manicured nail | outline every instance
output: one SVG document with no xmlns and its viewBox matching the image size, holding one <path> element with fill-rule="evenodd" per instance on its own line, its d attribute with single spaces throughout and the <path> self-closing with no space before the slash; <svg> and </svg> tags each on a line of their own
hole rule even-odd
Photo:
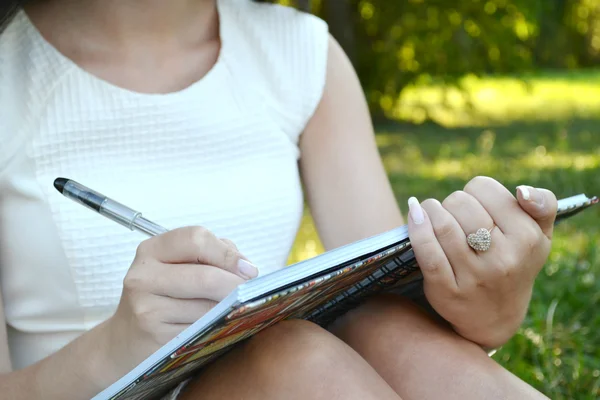
<svg viewBox="0 0 600 400">
<path fill-rule="evenodd" d="M 241 258 L 238 262 L 238 269 L 240 273 L 249 279 L 255 278 L 258 274 L 258 270 L 254 265 L 247 261 Z"/>
<path fill-rule="evenodd" d="M 522 198 L 527 201 L 530 200 L 530 192 L 527 186 L 518 186 L 517 189 L 520 193 Z"/>
<path fill-rule="evenodd" d="M 534 203 L 539 207 L 544 207 L 544 197 L 541 191 L 529 186 L 522 185 L 517 187 L 517 189 L 520 193 L 522 198 L 526 201 L 530 201 Z"/>
<path fill-rule="evenodd" d="M 408 199 L 409 213 L 414 223 L 418 225 L 423 223 L 425 218 L 424 217 L 424 213 L 422 208 L 419 202 L 415 197 L 412 197 Z"/>
</svg>

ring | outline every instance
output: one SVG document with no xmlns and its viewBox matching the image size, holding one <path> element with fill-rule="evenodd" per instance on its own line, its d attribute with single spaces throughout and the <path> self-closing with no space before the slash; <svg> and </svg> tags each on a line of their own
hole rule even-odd
<svg viewBox="0 0 600 400">
<path fill-rule="evenodd" d="M 477 251 L 483 252 L 488 250 L 491 246 L 491 233 L 495 226 L 495 225 L 490 229 L 480 228 L 474 233 L 469 234 L 467 237 L 467 241 L 470 247 Z"/>
</svg>

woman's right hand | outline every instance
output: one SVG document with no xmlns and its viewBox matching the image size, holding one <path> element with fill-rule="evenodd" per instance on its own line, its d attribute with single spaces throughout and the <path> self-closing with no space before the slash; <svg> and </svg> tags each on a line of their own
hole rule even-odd
<svg viewBox="0 0 600 400">
<path fill-rule="evenodd" d="M 173 230 L 161 235 L 150 238 L 139 245 L 135 258 L 125 278 L 122 296 L 116 312 L 105 324 L 110 336 L 108 354 L 117 368 L 124 374 L 205 314 L 234 290 L 237 286 L 258 275 L 257 269 L 242 256 L 232 242 L 220 239 L 206 229 L 199 227 L 186 227 Z"/>
</svg>

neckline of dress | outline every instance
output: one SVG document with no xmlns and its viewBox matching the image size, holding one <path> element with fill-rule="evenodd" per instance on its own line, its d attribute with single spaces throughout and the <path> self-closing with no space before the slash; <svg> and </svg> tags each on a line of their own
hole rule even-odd
<svg viewBox="0 0 600 400">
<path fill-rule="evenodd" d="M 217 13 L 219 20 L 219 36 L 220 44 L 219 53 L 216 61 L 207 72 L 202 77 L 183 88 L 175 91 L 160 93 L 142 92 L 128 89 L 108 81 L 90 72 L 66 56 L 49 42 L 38 29 L 23 9 L 21 9 L 15 18 L 21 20 L 25 25 L 31 37 L 38 46 L 40 46 L 44 53 L 66 66 L 73 72 L 82 76 L 110 93 L 131 97 L 155 99 L 171 99 L 175 97 L 183 96 L 196 91 L 213 81 L 223 67 L 226 52 L 228 43 L 226 32 L 228 25 L 223 3 L 224 0 L 216 0 Z"/>
</svg>

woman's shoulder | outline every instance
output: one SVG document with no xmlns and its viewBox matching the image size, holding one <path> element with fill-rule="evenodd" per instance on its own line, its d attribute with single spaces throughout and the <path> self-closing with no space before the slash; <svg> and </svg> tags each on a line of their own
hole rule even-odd
<svg viewBox="0 0 600 400">
<path fill-rule="evenodd" d="M 264 62 L 270 61 L 280 64 L 286 61 L 303 62 L 296 58 L 303 55 L 305 59 L 314 60 L 326 58 L 326 50 L 329 37 L 328 27 L 325 21 L 314 15 L 290 7 L 277 4 L 258 2 L 250 0 L 220 0 L 224 16 L 222 30 L 224 46 L 235 47 L 236 54 L 241 55 L 241 47 L 245 47 L 253 55 L 261 57 Z"/>
<path fill-rule="evenodd" d="M 0 33 L 0 122 L 0 144 L 0 172 L 5 164 L 21 146 L 26 139 L 26 132 L 30 124 L 37 115 L 43 111 L 45 101 L 60 81 L 66 70 L 64 63 L 58 62 L 45 45 L 43 39 L 35 29 L 24 12 L 20 10 L 3 29 Z"/>
<path fill-rule="evenodd" d="M 18 146 L 18 141 L 20 134 L 15 130 L 19 128 L 17 121 L 24 107 L 21 106 L 21 99 L 27 96 L 28 88 L 24 74 L 29 63 L 29 46 L 26 33 L 26 26 L 23 22 L 22 15 L 19 13 L 3 26 L 0 36 L 0 122 L 0 144 L 0 173 Z"/>
<path fill-rule="evenodd" d="M 276 22 L 280 25 L 292 30 L 298 28 L 309 29 L 313 28 L 322 29 L 326 29 L 326 22 L 315 15 L 297 9 L 292 7 L 275 3 L 252 1 L 254 0 L 241 0 L 240 7 L 246 14 L 259 21 L 269 24 L 271 22 Z"/>
<path fill-rule="evenodd" d="M 25 12 L 21 10 L 11 20 L 0 33 L 0 79 L 2 83 L 1 87 L 12 91 L 18 83 L 21 92 L 33 85 L 38 90 L 43 90 L 36 93 L 36 98 L 43 94 L 44 88 L 48 89 L 53 85 L 47 85 L 65 71 L 65 63 L 61 61 L 36 28 L 31 22 Z"/>
<path fill-rule="evenodd" d="M 227 17 L 222 28 L 224 49 L 230 52 L 231 63 L 235 65 L 238 72 L 245 77 L 244 85 L 253 87 L 260 92 L 261 98 L 272 102 L 273 108 L 279 112 L 284 129 L 296 140 L 315 110 L 324 90 L 327 67 L 330 36 L 327 23 L 316 16 L 287 6 L 244 0 L 221 0 Z"/>
</svg>

